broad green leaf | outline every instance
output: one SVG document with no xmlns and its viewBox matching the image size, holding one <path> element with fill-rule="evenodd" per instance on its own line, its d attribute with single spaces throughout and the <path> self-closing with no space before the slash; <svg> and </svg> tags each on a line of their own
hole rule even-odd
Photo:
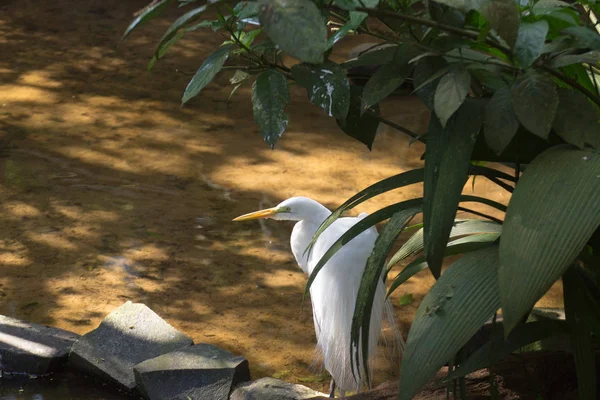
<svg viewBox="0 0 600 400">
<path fill-rule="evenodd" d="M 549 14 L 559 9 L 572 6 L 570 4 L 560 0 L 541 0 L 534 4 L 532 8 L 532 13 L 538 16 L 545 15 Z"/>
<path fill-rule="evenodd" d="M 441 0 L 437 2 L 459 9 L 465 13 L 471 10 L 477 11 L 486 18 L 491 28 L 495 30 L 510 46 L 514 45 L 519 27 L 519 15 L 517 6 L 515 2 L 510 0 Z"/>
<path fill-rule="evenodd" d="M 259 13 L 259 5 L 257 2 L 249 1 L 241 1 L 234 7 L 233 11 L 234 15 L 241 20 L 257 18 Z"/>
<path fill-rule="evenodd" d="M 142 11 L 130 24 L 123 35 L 121 40 L 124 40 L 132 31 L 146 22 L 151 19 L 157 16 L 172 0 L 162 0 L 158 2 L 150 5 L 144 9 Z"/>
<path fill-rule="evenodd" d="M 579 398 L 584 399 L 597 399 L 596 367 L 596 355 L 592 341 L 590 329 L 585 320 L 585 310 L 588 306 L 583 283 L 577 273 L 573 269 L 578 267 L 572 267 L 563 275 L 564 298 L 566 321 L 569 326 L 571 335 L 571 346 L 573 350 L 577 375 L 578 389 Z"/>
<path fill-rule="evenodd" d="M 328 47 L 326 25 L 320 11 L 312 1 L 308 0 L 260 0 L 259 20 L 269 38 L 283 50 L 292 56 L 302 61 L 315 64 L 320 64 L 324 62 L 324 54 Z"/>
<path fill-rule="evenodd" d="M 471 235 L 477 233 L 500 233 L 502 229 L 502 225 L 494 222 L 479 220 L 456 220 L 449 235 L 449 239 L 453 239 L 460 236 Z M 424 247 L 423 229 L 421 228 L 407 240 L 389 261 L 387 267 L 389 268 L 401 261 L 422 251 Z"/>
<path fill-rule="evenodd" d="M 363 88 L 353 85 L 350 88 L 350 103 L 348 113 L 346 119 L 336 119 L 337 124 L 343 132 L 364 144 L 371 150 L 373 142 L 375 138 L 379 124 L 379 119 L 375 116 L 379 116 L 379 106 L 375 105 L 369 109 L 370 113 L 363 114 L 361 107 L 361 96 Z"/>
<path fill-rule="evenodd" d="M 342 216 L 348 211 L 362 203 L 380 194 L 424 181 L 424 169 L 420 168 L 407 171 L 382 180 L 362 190 L 347 200 L 340 206 L 332 212 L 330 216 L 321 224 L 308 247 L 312 246 L 320 234 L 336 220 Z M 487 223 L 487 221 L 474 221 L 468 226 L 456 225 L 453 229 L 457 236 L 478 232 L 496 232 L 496 230 L 486 230 L 493 227 L 478 225 L 478 222 Z M 469 174 L 474 175 L 493 176 L 503 179 L 510 180 L 512 177 L 500 171 L 485 167 L 476 167 L 469 165 Z M 470 201 L 481 202 L 485 200 L 471 196 L 462 196 L 461 201 Z M 486 202 L 488 205 L 505 211 L 506 207 L 500 204 L 492 202 Z M 423 248 L 422 246 L 420 249 L 408 252 L 407 256 Z M 476 229 L 486 229 L 477 232 Z M 423 241 L 422 237 L 419 241 Z"/>
<path fill-rule="evenodd" d="M 172 24 L 169 27 L 159 42 L 155 51 L 155 55 L 157 59 L 160 59 L 163 54 L 165 53 L 166 49 L 164 49 L 165 45 L 168 49 L 172 44 L 171 41 L 185 25 L 194 21 L 206 10 L 207 6 L 204 5 L 191 10 L 180 17 Z"/>
<path fill-rule="evenodd" d="M 292 76 L 300 86 L 304 87 L 307 91 L 308 97 L 311 103 L 323 109 L 329 116 L 333 116 L 338 119 L 345 119 L 348 113 L 350 102 L 350 86 L 346 75 L 339 65 L 331 61 L 327 61 L 323 64 L 319 65 L 305 64 L 305 63 L 294 65 L 291 69 Z"/>
<path fill-rule="evenodd" d="M 549 67 L 554 68 L 558 68 L 573 64 L 587 63 L 590 64 L 597 64 L 600 60 L 600 51 L 594 50 L 580 54 L 570 54 L 560 55 L 552 59 L 548 64 Z"/>
<path fill-rule="evenodd" d="M 447 362 L 457 353 L 500 306 L 498 290 L 498 246 L 493 246 L 467 254 L 454 263 L 449 268 L 433 286 L 421 302 L 411 327 L 402 360 L 402 367 L 399 384 L 399 400 L 410 400 L 427 381 Z"/>
<path fill-rule="evenodd" d="M 517 40 L 514 49 L 514 56 L 523 68 L 528 68 L 542 53 L 549 27 L 547 21 L 544 20 L 540 20 L 533 23 L 523 23 L 520 25 Z"/>
<path fill-rule="evenodd" d="M 493 331 L 491 340 L 484 344 L 456 369 L 450 373 L 445 380 L 451 380 L 485 368 L 502 360 L 505 356 L 518 350 L 528 345 L 555 335 L 563 335 L 569 333 L 565 321 L 557 320 L 542 320 L 519 325 L 511 332 L 506 341 L 501 332 L 498 336 Z"/>
<path fill-rule="evenodd" d="M 446 61 L 441 57 L 428 57 L 417 62 L 415 66 L 413 77 L 413 83 L 415 87 L 415 92 L 419 98 L 423 101 L 428 108 L 433 109 L 434 107 L 434 99 L 437 87 L 442 75 L 436 76 L 439 71 L 445 71 L 448 65 Z M 436 77 L 432 80 L 429 80 L 433 77 Z"/>
<path fill-rule="evenodd" d="M 447 74 L 443 76 L 438 85 L 435 93 L 434 102 L 434 110 L 443 128 L 450 118 L 458 109 L 464 101 L 469 91 L 471 79 L 470 73 L 461 65 L 451 69 Z"/>
<path fill-rule="evenodd" d="M 522 175 L 511 198 L 504 224 L 500 248 L 500 260 L 499 279 L 505 328 L 507 334 L 515 327 L 520 319 L 532 308 L 535 303 L 567 269 L 600 224 L 600 154 L 576 149 L 569 146 L 557 146 L 542 153 L 530 164 Z"/>
<path fill-rule="evenodd" d="M 281 137 L 287 126 L 288 122 L 288 118 L 284 111 L 289 103 L 289 91 L 286 77 L 281 73 L 273 69 L 269 69 L 258 76 L 252 87 L 252 101 L 254 118 L 266 142 L 273 148 L 277 140 Z"/>
<path fill-rule="evenodd" d="M 398 47 L 394 58 L 388 63 L 380 67 L 370 79 L 365 86 L 361 98 L 361 110 L 364 110 L 374 105 L 394 92 L 406 79 L 410 75 L 411 67 L 408 62 L 416 55 L 416 50 L 407 45 L 403 45 Z"/>
<path fill-rule="evenodd" d="M 383 228 L 375 242 L 374 247 L 368 260 L 361 280 L 355 305 L 351 329 L 351 346 L 354 350 L 351 354 L 351 365 L 362 365 L 358 372 L 363 373 L 368 386 L 370 387 L 370 375 L 367 370 L 369 357 L 369 338 L 373 305 L 378 286 L 380 290 L 385 290 L 382 279 L 386 258 L 397 237 L 416 214 L 421 212 L 421 207 L 417 206 L 399 211 L 393 215 Z"/>
<path fill-rule="evenodd" d="M 396 53 L 398 46 L 389 46 L 385 47 L 381 46 L 375 49 L 366 51 L 362 53 L 357 57 L 346 61 L 340 65 L 342 68 L 346 69 L 358 67 L 383 65 L 391 61 L 394 57 Z"/>
<path fill-rule="evenodd" d="M 379 0 L 334 0 L 334 4 L 339 7 L 348 10 L 353 10 L 358 7 L 375 8 L 379 4 Z"/>
<path fill-rule="evenodd" d="M 528 130 L 543 139 L 547 139 L 557 110 L 559 99 L 556 85 L 548 76 L 533 72 L 534 73 L 528 73 L 516 81 L 512 88 L 512 100 L 513 108 L 520 123 Z"/>
<path fill-rule="evenodd" d="M 500 235 L 499 233 L 488 233 L 484 234 L 472 235 L 449 242 L 444 252 L 444 257 L 471 252 L 487 247 L 497 240 Z M 394 279 L 388 291 L 387 297 L 392 294 L 399 286 L 420 271 L 426 269 L 428 265 L 424 257 L 420 257 L 407 265 Z"/>
<path fill-rule="evenodd" d="M 520 29 L 520 18 L 518 8 L 514 0 L 491 0 L 487 2 L 487 6 L 481 12 L 489 22 L 489 26 L 497 32 L 499 36 L 505 40 L 509 46 L 513 47 L 517 40 Z"/>
<path fill-rule="evenodd" d="M 600 129 L 598 112 L 595 106 L 582 94 L 573 90 L 564 88 L 559 88 L 559 106 L 553 123 L 553 127 L 557 134 L 567 142 L 581 148 L 592 147 L 600 150 Z"/>
<path fill-rule="evenodd" d="M 308 280 L 305 290 L 305 297 L 308 293 L 311 285 L 318 273 L 337 251 L 354 238 L 367 229 L 389 218 L 396 213 L 400 211 L 422 206 L 423 202 L 423 198 L 415 198 L 387 206 L 367 216 L 354 225 L 339 238 L 325 253 L 314 268 Z M 476 196 L 467 195 L 463 195 L 459 197 L 461 202 L 476 202 L 494 207 L 502 211 L 506 209 L 504 205 L 488 199 Z M 334 221 L 340 216 L 334 218 L 328 217 L 322 224 L 313 237 L 312 241 L 307 248 L 306 252 L 310 252 L 310 248 L 318 238 L 321 233 Z"/>
<path fill-rule="evenodd" d="M 410 210 L 422 206 L 423 198 L 417 198 L 393 204 L 383 208 L 365 217 L 347 230 L 325 253 L 315 266 L 307 281 L 305 288 L 304 297 L 308 295 L 310 287 L 319 272 L 332 257 L 345 245 L 361 233 L 380 222 L 392 217 L 396 213 L 406 210 Z M 317 238 L 319 233 L 316 233 L 313 239 Z"/>
<path fill-rule="evenodd" d="M 444 251 L 455 217 L 462 190 L 468 176 L 469 163 L 474 144 L 483 122 L 483 110 L 480 101 L 472 99 L 464 104 L 444 129 L 437 119 L 432 114 L 429 126 L 425 161 L 424 206 L 423 212 L 425 253 L 429 267 L 435 278 L 439 277 Z"/>
<path fill-rule="evenodd" d="M 505 88 L 496 91 L 485 108 L 484 134 L 487 143 L 497 154 L 501 154 L 515 136 L 519 127 L 519 123 L 513 109 L 513 105 L 511 99 L 511 89 Z"/>
<path fill-rule="evenodd" d="M 175 43 L 183 36 L 183 32 L 178 32 L 166 42 L 162 44 L 159 48 L 157 48 L 156 52 L 150 61 L 147 67 L 147 70 L 150 71 L 156 62 L 165 55 L 169 48 Z"/>
<path fill-rule="evenodd" d="M 192 98 L 199 94 L 202 89 L 208 85 L 222 68 L 229 55 L 233 45 L 228 44 L 221 47 L 210 55 L 202 64 L 188 84 L 184 92 L 182 100 L 182 105 L 189 101 Z"/>
<path fill-rule="evenodd" d="M 349 14 L 349 20 L 341 27 L 329 38 L 328 43 L 328 48 L 330 48 L 341 39 L 346 36 L 349 32 L 357 29 L 362 23 L 369 14 L 362 12 L 351 11 Z"/>
<path fill-rule="evenodd" d="M 600 35 L 594 30 L 590 29 L 586 27 L 571 27 L 564 30 L 563 32 L 571 35 L 577 38 L 581 46 L 589 48 L 593 50 L 600 50 Z"/>
</svg>

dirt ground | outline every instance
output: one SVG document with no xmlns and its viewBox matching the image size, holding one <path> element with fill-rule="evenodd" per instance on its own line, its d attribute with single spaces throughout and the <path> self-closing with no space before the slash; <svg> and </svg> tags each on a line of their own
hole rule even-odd
<svg viewBox="0 0 600 400">
<path fill-rule="evenodd" d="M 271 376 L 325 390 L 329 379 L 310 369 L 315 341 L 310 306 L 300 307 L 305 278 L 289 253 L 290 224 L 272 222 L 231 223 L 234 216 L 275 204 L 294 195 L 309 196 L 333 208 L 355 192 L 383 178 L 420 165 L 421 145 L 409 146 L 406 136 L 382 128 L 372 150 L 345 136 L 323 112 L 310 104 L 301 90 L 293 89 L 289 128 L 273 151 L 265 144 L 253 122 L 249 86 L 241 88 L 227 106 L 230 73 L 224 73 L 197 98 L 181 109 L 180 99 L 186 83 L 205 57 L 220 44 L 223 38 L 209 30 L 189 34 L 150 74 L 145 70 L 156 43 L 178 12 L 175 8 L 119 45 L 120 38 L 136 10 L 145 6 L 148 0 L 19 0 L 0 1 L 0 313 L 82 333 L 93 330 L 107 314 L 127 300 L 144 303 L 197 342 L 213 343 L 249 359 L 253 377 Z M 402 286 L 392 298 L 405 336 L 416 308 L 433 281 L 426 270 Z M 383 105 L 384 113 L 420 134 L 426 129 L 428 113 L 415 98 L 398 97 Z M 361 205 L 355 212 L 370 212 L 392 201 L 420 195 L 422 188 L 416 186 Z M 506 203 L 509 196 L 481 178 L 476 181 L 474 192 Z M 542 306 L 561 306 L 559 286 L 541 302 Z M 398 306 L 398 296 L 412 292 L 415 301 L 409 306 Z M 357 40 L 346 40 L 336 56 L 340 61 Z M 395 377 L 397 367 L 381 370 L 381 380 Z"/>
</svg>

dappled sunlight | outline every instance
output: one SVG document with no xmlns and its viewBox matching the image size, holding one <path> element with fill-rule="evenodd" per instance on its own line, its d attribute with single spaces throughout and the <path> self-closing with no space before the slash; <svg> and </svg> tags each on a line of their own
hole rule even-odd
<svg viewBox="0 0 600 400">
<path fill-rule="evenodd" d="M 59 82 L 52 78 L 52 73 L 45 71 L 32 71 L 20 75 L 20 76 L 17 82 L 20 85 L 30 86 L 34 87 L 45 88 L 51 88 L 55 89 L 63 86 L 62 82 Z"/>
<path fill-rule="evenodd" d="M 19 105 L 19 103 L 50 104 L 56 103 L 57 99 L 51 92 L 33 87 L 14 85 L 0 85 L 0 103 L 14 103 L 14 105 Z"/>
<path fill-rule="evenodd" d="M 142 302 L 195 341 L 215 344 L 249 359 L 253 378 L 276 374 L 293 383 L 316 372 L 310 369 L 315 342 L 312 315 L 308 301 L 301 303 L 306 278 L 290 254 L 289 239 L 293 223 L 270 221 L 231 222 L 235 216 L 274 205 L 291 196 L 310 196 L 332 209 L 360 190 L 384 178 L 422 165 L 423 145 L 382 125 L 372 150 L 344 135 L 333 120 L 308 102 L 306 93 L 297 87 L 291 89 L 290 125 L 273 151 L 267 146 L 253 122 L 250 84 L 241 88 L 226 106 L 231 70 L 221 75 L 198 96 L 181 108 L 181 94 L 202 60 L 222 42 L 210 29 L 189 34 L 149 73 L 145 70 L 156 44 L 168 26 L 169 18 L 153 21 L 119 45 L 119 41 L 134 12 L 147 4 L 147 0 L 88 2 L 41 2 L 34 16 L 17 0 L 4 8 L 0 18 L 0 41 L 6 49 L 0 62 L 0 225 L 0 313 L 83 333 L 93 330 L 107 314 L 126 301 Z M 405 335 L 422 296 L 434 282 L 429 272 L 423 270 L 391 296 Z M 413 98 L 394 98 L 382 105 L 383 113 L 421 135 L 427 128 L 427 110 Z M 371 212 L 386 205 L 422 195 L 422 185 L 412 185 L 365 202 L 349 213 Z M 490 197 L 506 205 L 509 196 L 481 176 L 473 186 L 468 181 L 463 193 Z M 544 304 L 560 303 L 560 287 L 554 287 Z M 415 295 L 412 304 L 398 307 L 398 297 L 409 293 Z M 329 384 L 321 378 L 304 383 L 322 391 Z M 496 216 L 500 215 L 487 207 L 469 203 L 469 207 Z M 405 264 L 393 268 L 396 274 Z"/>
<path fill-rule="evenodd" d="M 41 232 L 37 233 L 33 232 L 28 232 L 26 236 L 28 240 L 46 245 L 51 247 L 58 251 L 69 251 L 76 250 L 77 246 L 67 239 L 61 236 L 60 233 L 54 232 Z"/>
<path fill-rule="evenodd" d="M 37 208 L 31 205 L 21 201 L 10 201 L 2 204 L 3 211 L 7 218 L 15 219 L 19 219 L 37 217 L 40 215 L 40 210 Z"/>
</svg>

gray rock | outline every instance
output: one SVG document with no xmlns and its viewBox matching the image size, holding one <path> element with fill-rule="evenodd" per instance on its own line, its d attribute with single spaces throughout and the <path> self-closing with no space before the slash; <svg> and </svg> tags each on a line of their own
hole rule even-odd
<svg viewBox="0 0 600 400">
<path fill-rule="evenodd" d="M 166 322 L 144 304 L 135 304 L 129 301 L 108 315 L 96 329 L 84 335 L 73 346 L 69 355 L 69 365 L 74 368 L 117 384 L 121 387 L 129 390 L 135 387 L 135 381 L 133 367 L 141 362 L 192 344 L 193 340 L 178 331 Z"/>
<path fill-rule="evenodd" d="M 327 397 L 327 395 L 304 386 L 285 382 L 274 378 L 263 378 L 258 380 L 240 385 L 231 394 L 230 400 L 297 400 L 308 399 L 321 396 Z"/>
<path fill-rule="evenodd" d="M 0 315 L 0 372 L 15 372 L 31 374 L 43 374 L 53 372 L 58 369 L 66 363 L 69 351 L 74 342 L 78 339 L 79 335 L 68 331 L 36 324 Z"/>
<path fill-rule="evenodd" d="M 138 390 L 149 399 L 154 400 L 169 399 L 194 400 L 198 399 L 227 400 L 232 389 L 235 385 L 250 380 L 248 361 L 242 357 L 234 356 L 229 352 L 209 344 L 200 344 L 182 349 L 143 362 L 133 367 Z"/>
</svg>

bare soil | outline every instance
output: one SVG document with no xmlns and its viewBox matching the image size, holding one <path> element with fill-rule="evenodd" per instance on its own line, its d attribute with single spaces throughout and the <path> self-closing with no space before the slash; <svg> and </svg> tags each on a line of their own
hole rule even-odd
<svg viewBox="0 0 600 400">
<path fill-rule="evenodd" d="M 371 152 L 363 145 L 345 136 L 323 112 L 310 104 L 301 90 L 293 88 L 289 128 L 273 151 L 265 144 L 253 122 L 249 86 L 242 87 L 226 106 L 231 73 L 225 73 L 186 106 L 180 107 L 181 95 L 189 79 L 205 57 L 220 44 L 223 38 L 209 30 L 188 35 L 150 74 L 145 68 L 159 39 L 178 12 L 174 9 L 119 45 L 120 37 L 138 9 L 146 5 L 147 0 L 19 0 L 0 1 L 0 313 L 82 333 L 93 330 L 107 314 L 127 300 L 145 303 L 174 326 L 200 342 L 214 343 L 249 359 L 253 377 L 272 376 L 325 391 L 329 380 L 310 368 L 315 341 L 310 306 L 300 307 L 305 278 L 289 253 L 290 224 L 273 222 L 231 223 L 234 216 L 272 205 L 294 195 L 309 196 L 333 208 L 357 191 L 381 179 L 419 165 L 423 147 L 390 130 L 382 128 Z M 405 336 L 419 302 L 434 281 L 426 270 L 402 286 L 392 298 Z M 413 97 L 398 97 L 383 104 L 383 113 L 420 134 L 426 129 L 429 112 Z M 356 212 L 371 212 L 392 201 L 420 195 L 423 188 L 415 186 L 361 205 Z M 473 192 L 507 203 L 509 195 L 483 179 L 476 180 Z M 541 306 L 561 306 L 561 289 L 557 285 L 542 302 Z M 340 60 L 361 40 L 348 39 L 334 56 Z M 396 377 L 397 366 L 381 368 L 379 381 Z M 412 292 L 413 304 L 399 307 L 397 297 Z M 464 190 L 472 193 L 470 181 Z"/>
</svg>

